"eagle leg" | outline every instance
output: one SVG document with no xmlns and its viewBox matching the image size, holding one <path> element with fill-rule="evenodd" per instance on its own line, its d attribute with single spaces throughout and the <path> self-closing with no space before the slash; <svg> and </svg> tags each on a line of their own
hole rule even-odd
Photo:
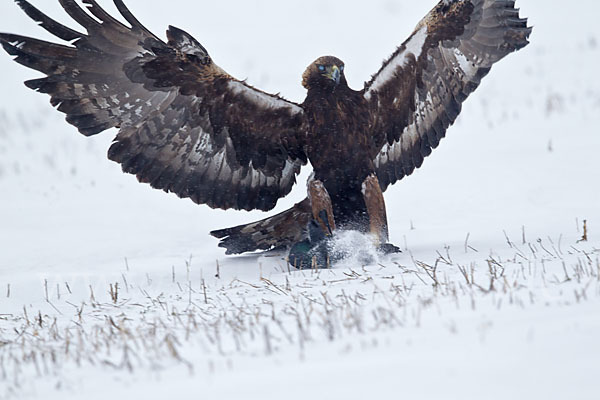
<svg viewBox="0 0 600 400">
<path fill-rule="evenodd" d="M 334 218 L 332 202 L 330 196 L 322 182 L 318 180 L 311 180 L 308 184 L 308 196 L 310 201 L 313 219 L 320 227 L 327 237 L 331 237 L 336 229 L 336 226 Z"/>
<path fill-rule="evenodd" d="M 362 190 L 369 218 L 370 232 L 375 238 L 376 244 L 385 250 L 389 237 L 389 235 L 386 210 L 384 198 L 377 176 L 372 174 L 366 178 L 362 185 Z"/>
<path fill-rule="evenodd" d="M 310 204 L 312 218 L 309 221 L 307 227 L 308 238 L 293 245 L 290 250 L 288 258 L 289 264 L 299 269 L 320 268 L 325 268 L 329 266 L 328 239 L 332 237 L 336 227 L 333 212 L 333 206 L 330 196 L 323 183 L 319 180 L 311 179 L 308 184 L 308 197 Z"/>
</svg>

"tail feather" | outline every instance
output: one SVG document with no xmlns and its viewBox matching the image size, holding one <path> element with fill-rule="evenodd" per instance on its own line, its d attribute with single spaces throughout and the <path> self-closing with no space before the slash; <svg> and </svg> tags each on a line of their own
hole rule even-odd
<svg viewBox="0 0 600 400">
<path fill-rule="evenodd" d="M 260 250 L 268 250 L 290 246 L 307 238 L 306 228 L 311 216 L 309 200 L 306 199 L 288 210 L 269 218 L 257 222 L 226 229 L 211 232 L 211 235 L 221 240 L 219 247 L 225 248 L 228 254 L 238 254 Z"/>
</svg>

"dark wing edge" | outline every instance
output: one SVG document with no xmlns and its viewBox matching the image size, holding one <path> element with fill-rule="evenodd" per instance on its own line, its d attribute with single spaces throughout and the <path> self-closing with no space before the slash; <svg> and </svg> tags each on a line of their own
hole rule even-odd
<svg viewBox="0 0 600 400">
<path fill-rule="evenodd" d="M 379 152 L 374 155 L 376 170 L 382 189 L 413 173 L 439 144 L 449 126 L 455 122 L 467 97 L 475 90 L 494 64 L 509 54 L 526 46 L 532 30 L 527 24 L 527 19 L 521 18 L 513 0 L 443 0 L 421 21 L 412 35 L 392 56 L 365 87 L 364 93 L 370 105 L 375 120 L 374 139 Z"/>
<path fill-rule="evenodd" d="M 214 208 L 268 211 L 276 206 L 277 200 L 290 192 L 302 165 L 306 164 L 303 139 L 304 115 L 301 107 L 278 96 L 265 93 L 233 78 L 214 63 L 204 47 L 192 37 L 178 28 L 169 27 L 167 44 L 141 25 L 121 0 L 113 0 L 129 27 L 106 13 L 94 0 L 82 0 L 87 6 L 87 12 L 73 0 L 58 0 L 71 18 L 84 28 L 85 33 L 68 28 L 47 16 L 25 0 L 15 0 L 25 13 L 54 36 L 70 43 L 65 45 L 12 34 L 0 33 L 0 43 L 16 62 L 45 74 L 44 78 L 26 81 L 28 88 L 51 95 L 51 104 L 67 115 L 66 120 L 87 137 L 114 127 L 121 129 L 109 151 L 109 158 L 121 164 L 124 171 L 136 175 L 138 180 L 157 188 Z"/>
</svg>

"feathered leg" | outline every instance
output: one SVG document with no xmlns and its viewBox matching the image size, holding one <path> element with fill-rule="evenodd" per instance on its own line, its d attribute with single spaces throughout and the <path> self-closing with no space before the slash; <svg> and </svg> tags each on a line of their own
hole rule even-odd
<svg viewBox="0 0 600 400">
<path fill-rule="evenodd" d="M 385 253 L 398 253 L 402 251 L 399 248 L 389 243 L 389 234 L 386 209 L 384 197 L 377 176 L 373 174 L 365 179 L 362 186 L 362 190 L 369 216 L 370 232 L 375 238 L 375 243 L 378 248 Z"/>
<path fill-rule="evenodd" d="M 384 196 L 379 184 L 378 178 L 373 174 L 365 179 L 362 186 L 362 190 L 369 217 L 370 228 L 370 232 L 376 239 L 377 246 L 378 245 L 386 244 L 389 239 L 389 235 L 386 210 Z"/>
<path fill-rule="evenodd" d="M 322 268 L 327 267 L 330 261 L 328 251 L 328 238 L 332 237 L 336 227 L 333 212 L 333 207 L 330 195 L 322 182 L 311 178 L 308 183 L 308 199 L 310 203 L 312 217 L 307 225 L 308 238 L 293 245 L 289 253 L 288 262 L 293 266 L 300 269 L 317 268 Z"/>
<path fill-rule="evenodd" d="M 313 219 L 317 222 L 325 234 L 325 236 L 332 236 L 333 232 L 336 228 L 333 212 L 333 205 L 329 194 L 321 181 L 312 179 L 308 182 L 308 196 L 311 206 Z"/>
</svg>

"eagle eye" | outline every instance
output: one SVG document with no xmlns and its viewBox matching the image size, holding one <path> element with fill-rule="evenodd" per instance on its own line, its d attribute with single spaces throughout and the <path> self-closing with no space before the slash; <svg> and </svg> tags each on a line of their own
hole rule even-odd
<svg viewBox="0 0 600 400">
<path fill-rule="evenodd" d="M 325 67 L 324 65 L 319 65 L 318 67 L 319 71 L 324 72 L 326 68 Z"/>
</svg>

